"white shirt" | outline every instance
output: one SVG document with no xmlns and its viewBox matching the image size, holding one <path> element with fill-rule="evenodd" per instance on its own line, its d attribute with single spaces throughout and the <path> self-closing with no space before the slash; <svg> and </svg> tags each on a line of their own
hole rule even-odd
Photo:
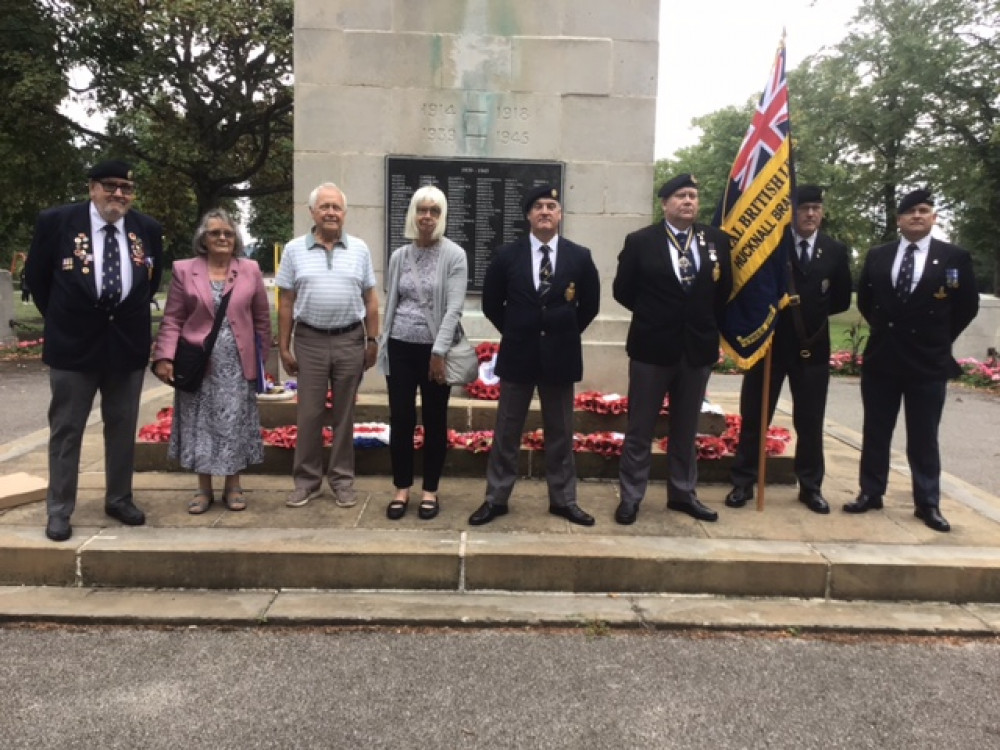
<svg viewBox="0 0 1000 750">
<path fill-rule="evenodd" d="M 910 244 L 914 244 L 918 247 L 914 254 L 914 270 L 910 293 L 916 287 L 922 275 L 925 266 L 929 251 L 929 247 L 931 240 L 931 235 L 929 234 L 917 241 L 912 243 L 905 238 L 901 238 L 897 250 L 893 264 L 892 271 L 892 280 L 894 285 L 898 277 L 903 258 L 906 250 Z"/>
<path fill-rule="evenodd" d="M 797 257 L 801 258 L 802 251 L 801 247 L 801 243 L 804 239 L 808 244 L 806 261 L 813 259 L 815 253 L 814 250 L 817 236 L 817 232 L 814 232 L 810 237 L 802 237 L 793 231 L 793 235 L 795 246 L 795 252 Z"/>
<path fill-rule="evenodd" d="M 693 223 L 687 230 L 680 230 L 665 220 L 665 224 L 675 236 L 683 232 L 691 237 L 689 246 L 692 254 L 696 274 L 700 267 L 700 255 L 698 247 L 697 237 Z M 680 281 L 681 279 L 679 260 L 679 252 L 673 242 L 668 241 L 668 246 L 675 273 Z"/>
<path fill-rule="evenodd" d="M 558 243 L 559 235 L 555 235 L 549 242 L 544 243 L 532 234 L 529 237 L 531 248 L 533 281 L 537 291 L 540 284 L 539 272 L 543 254 L 541 251 L 543 244 L 550 248 L 549 257 L 552 269 L 553 277 L 555 274 Z"/>
<path fill-rule="evenodd" d="M 104 228 L 108 223 L 101 217 L 92 201 L 90 207 L 91 247 L 93 251 L 93 264 L 97 294 L 101 293 L 103 278 L 103 263 L 106 234 Z M 132 265 L 130 259 L 130 252 L 129 241 L 125 231 L 124 216 L 112 225 L 117 229 L 115 236 L 117 241 L 120 260 L 121 278 L 121 299 L 124 300 L 128 295 L 132 286 Z"/>
</svg>

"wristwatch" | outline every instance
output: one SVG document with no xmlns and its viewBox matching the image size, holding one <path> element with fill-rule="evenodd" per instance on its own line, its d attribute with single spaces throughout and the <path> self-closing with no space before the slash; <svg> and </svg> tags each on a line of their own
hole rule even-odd
<svg viewBox="0 0 1000 750">
<path fill-rule="evenodd" d="M 368 336 L 366 336 L 366 344 L 377 343 L 377 338 Z"/>
</svg>

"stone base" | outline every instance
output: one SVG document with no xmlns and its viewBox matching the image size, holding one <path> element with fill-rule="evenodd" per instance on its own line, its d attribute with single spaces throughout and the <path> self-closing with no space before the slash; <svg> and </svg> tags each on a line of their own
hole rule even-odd
<svg viewBox="0 0 1000 750">
<path fill-rule="evenodd" d="M 444 475 L 454 477 L 485 477 L 488 454 L 459 450 L 449 450 L 445 460 Z M 618 457 L 606 457 L 593 453 L 575 453 L 577 476 L 582 479 L 617 480 L 619 465 Z M 183 471 L 176 462 L 167 459 L 167 445 L 163 443 L 136 443 L 135 471 Z M 381 447 L 356 450 L 356 475 L 361 476 L 392 476 L 389 448 Z M 252 466 L 248 473 L 270 475 L 291 475 L 294 450 L 265 446 L 265 459 L 263 464 Z M 526 478 L 545 479 L 545 451 L 521 449 L 519 460 L 519 476 Z M 732 457 L 724 458 L 699 462 L 699 481 L 709 483 L 728 483 Z M 768 458 L 768 483 L 791 484 L 795 482 L 792 454 Z M 666 454 L 654 447 L 651 480 L 665 480 L 667 476 Z M 415 472 L 422 475 L 422 451 L 415 453 Z M 329 450 L 324 450 L 324 466 L 329 458 Z"/>
</svg>

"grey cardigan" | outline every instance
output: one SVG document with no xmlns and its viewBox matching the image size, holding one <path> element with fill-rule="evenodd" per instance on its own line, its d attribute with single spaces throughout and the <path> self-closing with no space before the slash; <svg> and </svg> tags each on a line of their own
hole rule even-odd
<svg viewBox="0 0 1000 750">
<path fill-rule="evenodd" d="M 427 316 L 427 324 L 435 338 L 432 348 L 433 354 L 444 356 L 454 343 L 464 304 L 468 280 L 467 259 L 465 249 L 443 236 L 437 266 L 437 276 L 433 291 L 432 308 Z M 387 276 L 388 289 L 377 360 L 379 371 L 385 375 L 389 375 L 387 344 L 398 302 L 399 285 L 404 257 L 409 253 L 418 252 L 411 243 L 396 249 L 390 257 Z"/>
</svg>

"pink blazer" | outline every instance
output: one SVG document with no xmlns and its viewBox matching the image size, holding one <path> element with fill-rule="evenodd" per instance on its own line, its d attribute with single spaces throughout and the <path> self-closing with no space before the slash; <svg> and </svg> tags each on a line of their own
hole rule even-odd
<svg viewBox="0 0 1000 750">
<path fill-rule="evenodd" d="M 179 337 L 193 344 L 201 344 L 211 331 L 214 319 L 214 303 L 209 279 L 207 262 L 202 256 L 189 259 L 176 261 L 173 265 L 173 274 L 162 320 L 154 346 L 153 361 L 173 359 Z M 266 360 L 272 337 L 268 298 L 259 266 L 255 261 L 243 258 L 233 258 L 224 291 L 233 290 L 227 309 L 226 315 L 237 343 L 245 377 L 249 380 L 257 378 L 257 370 L 254 334 L 259 334 L 263 345 L 263 355 Z"/>
</svg>

